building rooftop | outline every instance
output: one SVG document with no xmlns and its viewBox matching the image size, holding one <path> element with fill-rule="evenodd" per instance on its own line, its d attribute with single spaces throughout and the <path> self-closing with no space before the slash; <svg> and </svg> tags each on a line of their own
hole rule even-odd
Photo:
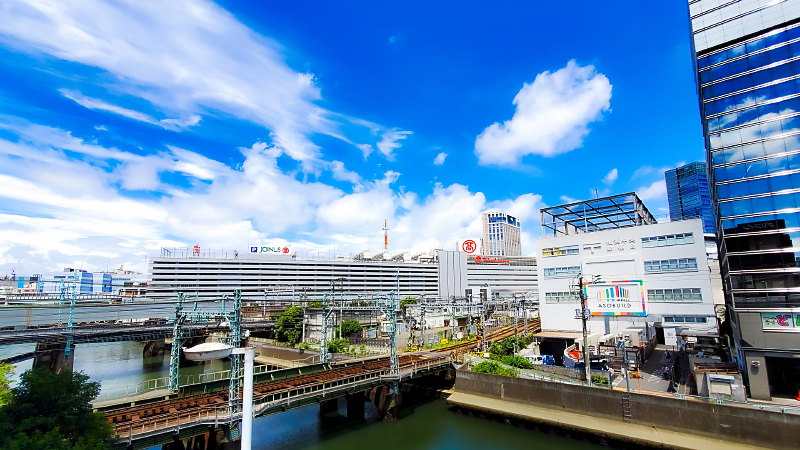
<svg viewBox="0 0 800 450">
<path fill-rule="evenodd" d="M 541 209 L 541 220 L 543 237 L 566 235 L 633 226 L 655 224 L 656 220 L 635 192 L 629 192 L 612 196 L 555 206 Z"/>
</svg>

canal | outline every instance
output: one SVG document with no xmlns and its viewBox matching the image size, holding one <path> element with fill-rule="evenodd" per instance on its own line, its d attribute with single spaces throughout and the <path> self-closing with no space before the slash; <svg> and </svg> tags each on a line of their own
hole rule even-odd
<svg viewBox="0 0 800 450">
<path fill-rule="evenodd" d="M 318 406 L 314 405 L 266 417 L 258 418 L 254 421 L 253 449 L 258 450 L 350 450 L 373 446 L 382 450 L 445 450 L 456 449 L 477 450 L 500 449 L 528 449 L 534 446 L 538 449 L 578 450 L 602 448 L 589 443 L 461 414 L 450 410 L 444 400 L 437 399 L 414 404 L 406 404 L 401 409 L 401 419 L 395 422 L 380 421 L 375 407 L 367 401 L 364 420 L 355 422 L 346 420 L 346 403 L 340 402 L 339 411 L 321 417 Z M 85 372 L 95 381 L 100 381 L 103 389 L 135 384 L 151 379 L 169 376 L 169 355 L 142 358 L 143 343 L 134 342 L 81 344 L 76 347 L 74 368 Z M 181 374 L 194 374 L 227 369 L 227 363 L 215 362 L 201 366 L 181 368 Z M 0 358 L 32 351 L 33 345 L 0 346 Z M 15 378 L 33 365 L 30 360 L 16 366 Z"/>
</svg>

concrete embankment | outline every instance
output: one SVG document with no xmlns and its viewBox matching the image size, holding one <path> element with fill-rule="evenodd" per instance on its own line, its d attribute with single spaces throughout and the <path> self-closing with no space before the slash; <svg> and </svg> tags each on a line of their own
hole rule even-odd
<svg viewBox="0 0 800 450">
<path fill-rule="evenodd" d="M 772 448 L 779 449 L 800 448 L 800 416 L 745 407 L 631 393 L 626 401 L 624 392 L 615 390 L 475 373 L 458 370 L 454 392 L 446 401 L 453 406 L 486 414 L 535 423 L 550 427 L 596 436 L 612 441 L 655 448 L 676 449 L 741 449 Z"/>
</svg>

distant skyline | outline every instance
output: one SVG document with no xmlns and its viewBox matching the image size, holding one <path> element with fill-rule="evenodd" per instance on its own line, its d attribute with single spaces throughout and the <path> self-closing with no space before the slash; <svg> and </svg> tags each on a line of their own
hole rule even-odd
<svg viewBox="0 0 800 450">
<path fill-rule="evenodd" d="M 481 212 L 501 210 L 522 220 L 522 255 L 535 255 L 534 239 L 540 235 L 539 207 L 606 195 L 635 190 L 656 217 L 668 217 L 664 171 L 705 157 L 690 56 L 687 5 L 679 2 L 649 2 L 630 8 L 585 1 L 570 7 L 514 1 L 499 4 L 407 2 L 400 8 L 372 2 L 253 3 L 176 0 L 168 2 L 51 1 L 30 5 L 12 1 L 0 3 L 0 230 L 0 278 L 15 267 L 21 275 L 82 266 L 91 271 L 117 267 L 146 271 L 147 256 L 158 255 L 160 247 L 224 248 L 244 252 L 252 244 L 290 244 L 294 251 L 334 255 L 383 250 L 383 222 L 388 219 L 390 251 L 422 252 L 437 247 L 452 249 L 458 240 L 482 234 Z"/>
</svg>

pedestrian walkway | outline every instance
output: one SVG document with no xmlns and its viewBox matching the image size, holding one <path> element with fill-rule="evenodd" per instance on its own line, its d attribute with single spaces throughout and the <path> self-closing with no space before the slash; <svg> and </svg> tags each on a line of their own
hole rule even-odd
<svg viewBox="0 0 800 450">
<path fill-rule="evenodd" d="M 465 393 L 455 392 L 447 400 L 448 404 L 506 417 L 532 421 L 550 426 L 592 434 L 625 442 L 662 448 L 697 450 L 721 449 L 732 450 L 755 450 L 764 448 L 658 428 L 621 422 L 616 420 L 594 417 L 527 405 Z"/>
</svg>

